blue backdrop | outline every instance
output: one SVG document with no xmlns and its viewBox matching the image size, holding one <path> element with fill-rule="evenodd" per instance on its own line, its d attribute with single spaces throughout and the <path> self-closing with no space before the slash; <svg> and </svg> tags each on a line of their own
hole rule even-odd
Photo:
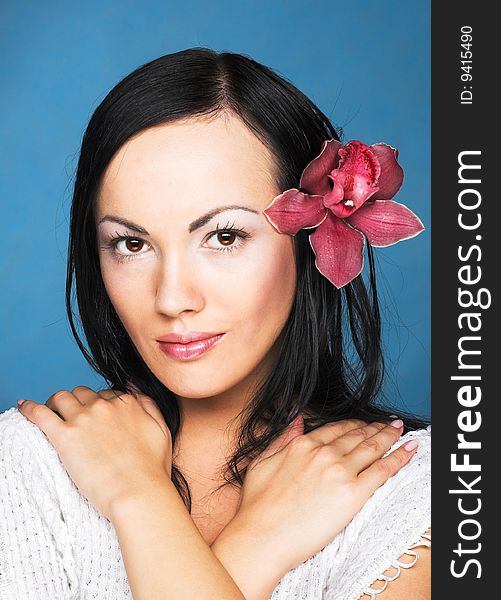
<svg viewBox="0 0 501 600">
<path fill-rule="evenodd" d="M 308 95 L 345 132 L 345 140 L 360 139 L 369 144 L 384 141 L 399 149 L 399 159 L 405 171 L 404 184 L 396 199 L 418 214 L 428 229 L 417 237 L 385 249 L 376 249 L 385 328 L 384 337 L 391 376 L 385 390 L 394 405 L 428 416 L 430 412 L 430 6 L 428 0 L 343 2 L 336 0 L 288 0 L 235 2 L 231 0 L 194 0 L 92 1 L 68 3 L 7 0 L 0 5 L 0 67 L 2 80 L 0 137 L 1 211 L 4 221 L 0 259 L 0 334 L 0 411 L 15 405 L 17 397 L 44 402 L 55 391 L 85 384 L 97 390 L 105 384 L 86 364 L 70 334 L 64 310 L 65 262 L 71 189 L 81 138 L 91 113 L 117 81 L 138 66 L 161 55 L 197 45 L 247 54 L 281 73 Z"/>
</svg>

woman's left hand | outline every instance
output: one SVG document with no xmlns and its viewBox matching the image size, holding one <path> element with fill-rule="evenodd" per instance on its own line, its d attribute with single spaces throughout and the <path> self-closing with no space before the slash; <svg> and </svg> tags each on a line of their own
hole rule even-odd
<svg viewBox="0 0 501 600">
<path fill-rule="evenodd" d="M 94 391 L 86 386 L 78 386 L 71 391 L 61 390 L 52 395 L 45 405 L 26 399 L 19 407 L 20 412 L 42 430 L 56 449 L 68 473 L 80 491 L 102 515 L 110 520 L 112 506 L 115 501 L 137 493 L 143 493 L 146 486 L 171 485 L 172 451 L 172 437 L 159 409 L 150 397 L 141 394 L 133 395 L 111 390 Z"/>
</svg>

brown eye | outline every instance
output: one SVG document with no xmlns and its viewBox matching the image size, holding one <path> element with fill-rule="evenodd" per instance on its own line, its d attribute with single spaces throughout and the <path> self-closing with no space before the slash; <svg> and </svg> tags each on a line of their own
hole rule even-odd
<svg viewBox="0 0 501 600">
<path fill-rule="evenodd" d="M 227 253 L 232 253 L 242 247 L 250 236 L 250 234 L 243 229 L 236 229 L 232 227 L 226 227 L 221 229 L 218 228 L 210 234 L 206 243 L 211 250 Z"/>
<path fill-rule="evenodd" d="M 143 241 L 138 239 L 132 238 L 127 238 L 125 241 L 126 250 L 136 253 L 134 252 L 141 249 L 141 247 L 138 248 L 138 244 L 139 246 L 144 243 Z"/>
<path fill-rule="evenodd" d="M 147 244 L 143 239 L 125 236 L 118 236 L 113 238 L 105 244 L 105 248 L 108 248 L 114 259 L 121 262 L 122 261 L 131 260 L 136 258 L 136 256 L 140 256 L 148 253 L 142 251 L 143 247 Z"/>
<path fill-rule="evenodd" d="M 217 241 L 222 244 L 225 245 L 230 245 L 234 243 L 236 238 L 236 233 L 234 232 L 229 231 L 223 232 L 225 231 L 221 232 L 218 232 L 217 237 Z"/>
</svg>

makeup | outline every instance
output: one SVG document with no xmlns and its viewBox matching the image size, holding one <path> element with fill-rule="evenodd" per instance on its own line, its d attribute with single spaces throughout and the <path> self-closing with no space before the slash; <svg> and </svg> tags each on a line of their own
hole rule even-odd
<svg viewBox="0 0 501 600">
<path fill-rule="evenodd" d="M 164 353 L 173 358 L 180 360 L 190 360 L 198 357 L 204 354 L 216 345 L 225 335 L 224 333 L 216 334 L 203 334 L 196 332 L 192 332 L 184 338 L 192 338 L 191 341 L 182 342 L 181 340 L 165 341 L 158 340 L 160 348 Z M 184 336 L 172 334 L 163 337 L 166 338 L 181 338 Z"/>
</svg>

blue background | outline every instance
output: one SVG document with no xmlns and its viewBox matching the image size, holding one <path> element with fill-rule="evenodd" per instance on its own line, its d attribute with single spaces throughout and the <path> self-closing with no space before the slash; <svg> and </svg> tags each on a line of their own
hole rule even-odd
<svg viewBox="0 0 501 600">
<path fill-rule="evenodd" d="M 70 334 L 64 307 L 65 262 L 71 192 L 81 138 L 92 112 L 116 82 L 138 66 L 161 55 L 197 45 L 243 53 L 277 70 L 305 93 L 345 132 L 345 141 L 358 138 L 369 144 L 384 141 L 399 149 L 399 160 L 405 170 L 405 182 L 396 199 L 418 214 L 428 229 L 417 237 L 385 249 L 377 249 L 386 351 L 392 378 L 385 389 L 395 407 L 404 407 L 427 417 L 430 413 L 430 6 L 428 1 L 294 1 L 288 0 L 235 2 L 231 0 L 153 1 L 19 2 L 9 1 L 0 5 L 0 70 L 3 83 L 0 99 L 0 156 L 2 235 L 0 258 L 0 411 L 15 405 L 17 398 L 29 398 L 44 403 L 53 392 L 85 384 L 96 390 L 105 384 L 86 364 Z"/>
</svg>

